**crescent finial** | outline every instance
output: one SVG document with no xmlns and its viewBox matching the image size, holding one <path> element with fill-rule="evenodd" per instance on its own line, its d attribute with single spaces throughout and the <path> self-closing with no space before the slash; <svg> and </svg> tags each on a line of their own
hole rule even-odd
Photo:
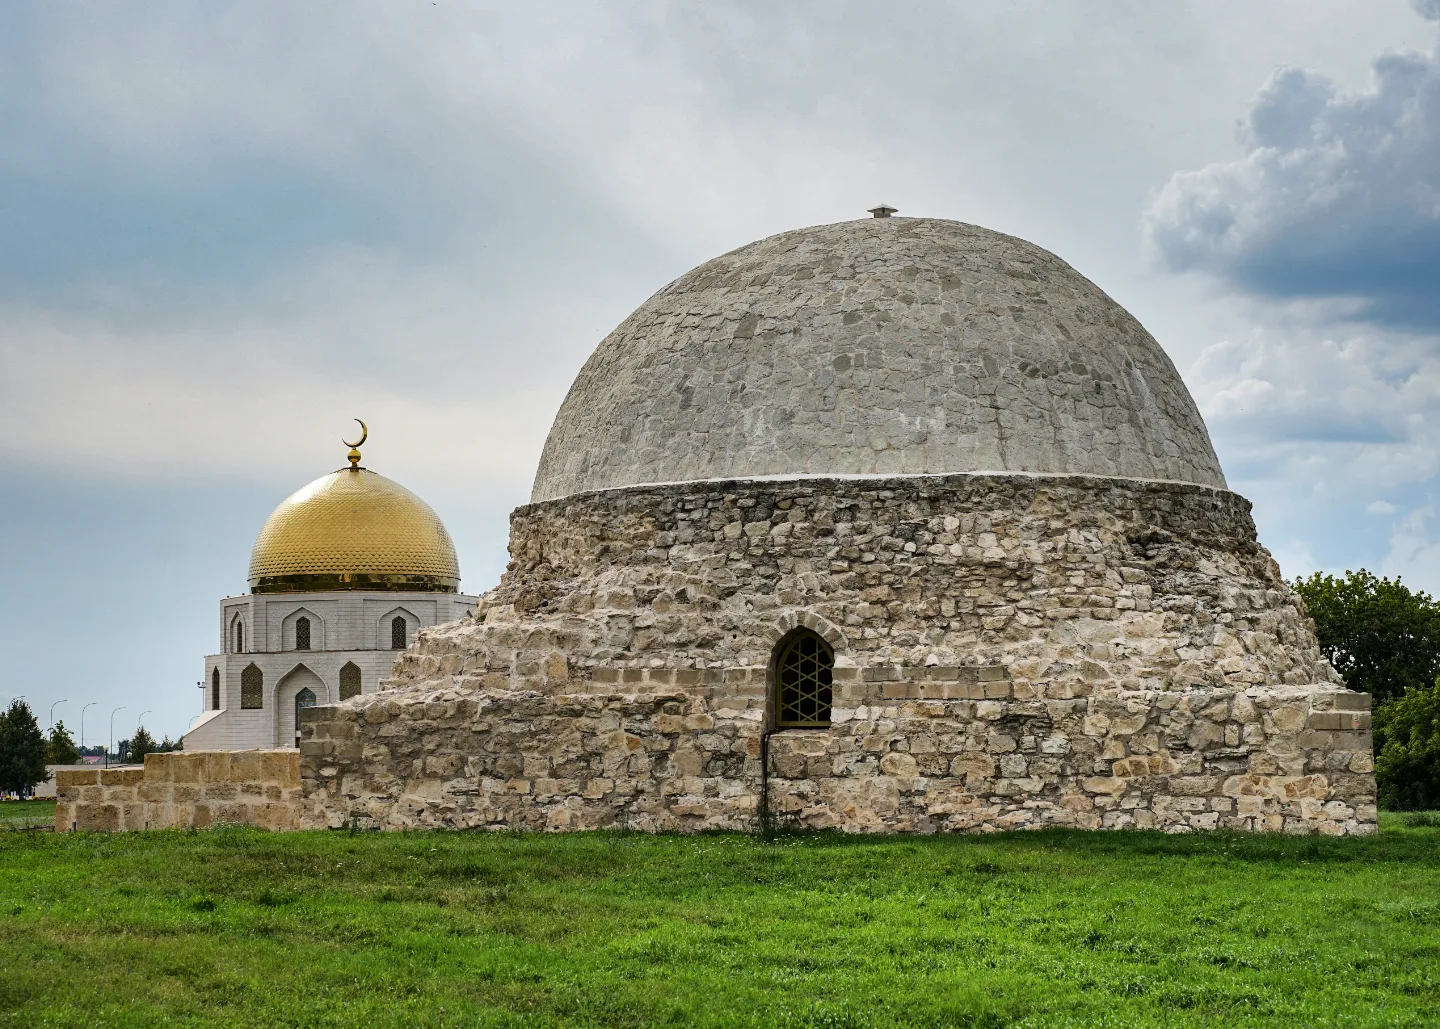
<svg viewBox="0 0 1440 1029">
<path fill-rule="evenodd" d="M 363 420 L 356 418 L 355 419 L 362 429 L 362 437 L 357 441 L 352 443 L 342 439 L 342 443 L 351 449 L 347 456 L 353 470 L 358 468 L 361 455 L 358 449 L 368 438 L 368 428 Z"/>
</svg>

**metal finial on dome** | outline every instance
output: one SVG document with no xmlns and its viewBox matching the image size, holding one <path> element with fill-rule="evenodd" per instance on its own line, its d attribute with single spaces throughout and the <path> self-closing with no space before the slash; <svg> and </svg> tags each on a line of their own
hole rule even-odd
<svg viewBox="0 0 1440 1029">
<path fill-rule="evenodd" d="M 898 209 L 892 207 L 882 202 L 881 204 L 873 208 L 868 209 L 868 212 L 872 214 L 874 218 L 887 218 L 896 213 L 898 213 Z"/>
<path fill-rule="evenodd" d="M 362 437 L 354 443 L 342 440 L 343 444 L 350 448 L 347 457 L 352 469 L 358 469 L 361 458 L 361 453 L 358 448 L 368 439 L 368 428 L 363 420 L 355 418 L 362 428 Z"/>
</svg>

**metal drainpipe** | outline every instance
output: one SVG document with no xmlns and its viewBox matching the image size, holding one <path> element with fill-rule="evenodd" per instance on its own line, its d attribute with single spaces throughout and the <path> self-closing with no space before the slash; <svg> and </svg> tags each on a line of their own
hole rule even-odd
<svg viewBox="0 0 1440 1029">
<path fill-rule="evenodd" d="M 768 791 L 769 767 L 769 750 L 770 738 L 777 730 L 773 728 L 762 731 L 760 750 L 761 772 L 760 820 L 762 836 L 768 836 L 772 830 Z"/>
</svg>

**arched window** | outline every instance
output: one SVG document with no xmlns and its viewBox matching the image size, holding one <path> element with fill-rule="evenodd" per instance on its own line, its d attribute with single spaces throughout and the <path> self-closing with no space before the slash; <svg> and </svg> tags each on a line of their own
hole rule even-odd
<svg viewBox="0 0 1440 1029">
<path fill-rule="evenodd" d="M 257 665 L 251 663 L 241 672 L 241 709 L 259 709 L 263 707 L 263 674 Z"/>
<path fill-rule="evenodd" d="M 243 621 L 237 618 L 234 623 L 233 630 L 233 653 L 245 653 L 244 626 Z"/>
<path fill-rule="evenodd" d="M 220 706 L 220 672 L 218 667 L 212 670 L 211 685 L 211 710 L 219 710 Z"/>
<path fill-rule="evenodd" d="M 407 626 L 406 619 L 402 616 L 396 616 L 391 623 L 391 649 L 402 650 L 407 647 Z"/>
<path fill-rule="evenodd" d="M 299 691 L 295 696 L 294 707 L 295 738 L 297 746 L 301 736 L 300 727 L 301 712 L 305 709 L 315 706 L 317 701 L 315 693 L 307 687 Z"/>
<path fill-rule="evenodd" d="M 362 688 L 361 670 L 354 662 L 347 662 L 341 669 L 339 674 L 340 692 L 340 697 L 342 701 L 361 694 Z"/>
<path fill-rule="evenodd" d="M 311 623 L 308 617 L 302 616 L 295 621 L 295 650 L 311 650 Z"/>
<path fill-rule="evenodd" d="M 778 727 L 829 727 L 831 719 L 834 652 L 828 643 L 813 631 L 801 628 L 786 636 L 777 647 L 775 661 L 775 722 Z"/>
</svg>

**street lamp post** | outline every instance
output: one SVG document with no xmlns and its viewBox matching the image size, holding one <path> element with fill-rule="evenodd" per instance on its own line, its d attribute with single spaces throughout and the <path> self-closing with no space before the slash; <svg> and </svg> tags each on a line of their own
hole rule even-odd
<svg viewBox="0 0 1440 1029">
<path fill-rule="evenodd" d="M 110 733 L 105 758 L 105 767 L 108 767 L 108 759 L 109 753 L 113 750 L 114 740 L 113 723 L 115 714 L 122 710 L 126 710 L 123 705 L 113 710 L 110 719 Z"/>
<path fill-rule="evenodd" d="M 69 701 L 65 699 L 53 702 L 50 708 L 50 721 L 52 732 L 52 734 L 55 726 L 54 713 L 54 708 L 60 704 L 68 702 Z"/>
<path fill-rule="evenodd" d="M 83 749 L 85 745 L 84 738 L 84 715 L 89 706 L 96 706 L 99 702 L 89 702 L 82 709 L 82 713 L 80 727 L 80 747 L 83 755 Z"/>
</svg>

